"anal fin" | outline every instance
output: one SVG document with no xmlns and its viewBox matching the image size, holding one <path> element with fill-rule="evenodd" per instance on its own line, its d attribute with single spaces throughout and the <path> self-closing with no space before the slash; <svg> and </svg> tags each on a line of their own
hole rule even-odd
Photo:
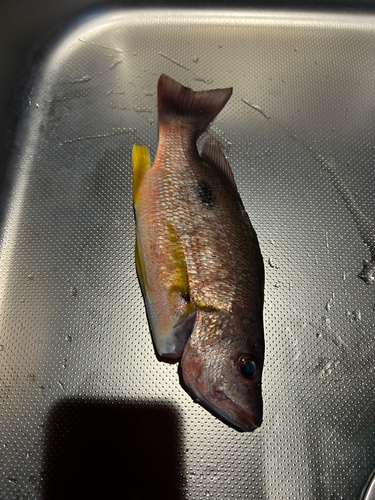
<svg viewBox="0 0 375 500">
<path fill-rule="evenodd" d="M 133 201 L 135 205 L 139 189 L 141 182 L 145 172 L 150 166 L 150 159 L 148 149 L 146 146 L 142 146 L 134 145 L 132 154 L 133 172 Z"/>
<path fill-rule="evenodd" d="M 147 285 L 145 267 L 143 258 L 139 244 L 138 240 L 138 236 L 136 234 L 135 249 L 135 256 L 136 270 L 143 294 L 147 294 Z"/>
</svg>

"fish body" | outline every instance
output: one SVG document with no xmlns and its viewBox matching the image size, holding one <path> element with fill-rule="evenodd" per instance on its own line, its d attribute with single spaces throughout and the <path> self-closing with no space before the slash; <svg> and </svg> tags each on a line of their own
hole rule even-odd
<svg viewBox="0 0 375 500">
<path fill-rule="evenodd" d="M 210 137 L 204 142 L 201 154 L 197 150 L 196 141 L 230 98 L 233 89 L 222 89 L 196 93 L 162 74 L 158 84 L 159 126 L 159 142 L 154 164 L 150 165 L 147 148 L 135 146 L 133 152 L 133 193 L 136 221 L 136 264 L 156 350 L 161 358 L 181 359 L 180 368 L 183 383 L 195 400 L 238 430 L 251 430 L 260 426 L 262 418 L 261 376 L 264 354 L 263 323 L 262 319 L 264 276 L 263 262 L 256 234 L 242 203 L 229 165 L 218 144 Z"/>
</svg>

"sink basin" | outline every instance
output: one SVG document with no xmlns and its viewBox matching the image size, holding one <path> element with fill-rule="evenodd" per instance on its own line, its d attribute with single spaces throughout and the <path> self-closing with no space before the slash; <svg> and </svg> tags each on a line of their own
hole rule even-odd
<svg viewBox="0 0 375 500">
<path fill-rule="evenodd" d="M 0 290 L 1 498 L 39 498 L 288 499 L 358 499 L 375 465 L 375 386 L 374 287 L 372 283 L 375 173 L 374 53 L 375 15 L 370 12 L 255 9 L 108 8 L 82 13 L 45 44 L 33 64 L 21 102 L 3 175 L 3 201 L 0 256 Z M 196 91 L 233 86 L 233 97 L 204 135 L 218 140 L 230 163 L 246 210 L 258 235 L 266 270 L 264 322 L 266 353 L 263 381 L 264 419 L 262 426 L 252 433 L 237 433 L 194 402 L 180 386 L 176 365 L 159 362 L 154 351 L 134 264 L 134 230 L 131 152 L 134 144 L 147 145 L 153 160 L 157 145 L 157 80 L 162 72 Z"/>
</svg>

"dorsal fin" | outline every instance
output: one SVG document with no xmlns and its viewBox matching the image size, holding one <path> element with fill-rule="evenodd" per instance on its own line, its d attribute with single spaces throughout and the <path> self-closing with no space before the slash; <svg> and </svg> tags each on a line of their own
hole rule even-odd
<svg viewBox="0 0 375 500">
<path fill-rule="evenodd" d="M 229 164 L 224 154 L 219 145 L 215 140 L 211 138 L 207 138 L 203 145 L 201 154 L 201 158 L 208 163 L 220 169 L 227 177 L 233 186 L 236 187 L 236 184 L 234 178 L 233 173 Z"/>
</svg>

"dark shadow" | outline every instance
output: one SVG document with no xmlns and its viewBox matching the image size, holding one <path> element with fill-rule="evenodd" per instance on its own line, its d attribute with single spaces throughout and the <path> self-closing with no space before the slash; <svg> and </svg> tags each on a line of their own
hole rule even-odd
<svg viewBox="0 0 375 500">
<path fill-rule="evenodd" d="M 178 413 L 173 407 L 165 404 L 145 404 L 132 402 L 81 400 L 68 399 L 55 405 L 49 415 L 46 432 L 42 482 L 42 499 L 47 500 L 121 499 L 138 500 L 162 499 L 167 500 L 182 500 L 184 496 L 180 490 L 181 476 L 179 455 L 180 443 L 178 424 Z"/>
</svg>

